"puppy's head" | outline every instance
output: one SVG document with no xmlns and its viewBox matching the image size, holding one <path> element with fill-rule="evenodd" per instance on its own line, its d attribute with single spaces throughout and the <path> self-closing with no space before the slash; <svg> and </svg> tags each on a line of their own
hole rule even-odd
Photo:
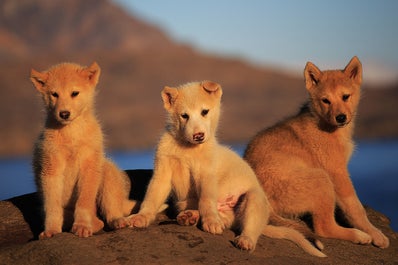
<svg viewBox="0 0 398 265">
<path fill-rule="evenodd" d="M 306 87 L 310 97 L 310 108 L 319 118 L 322 122 L 334 128 L 344 127 L 352 121 L 355 115 L 360 96 L 360 87 L 362 80 L 362 65 L 357 57 L 353 57 L 346 67 L 342 70 L 330 70 L 322 71 L 317 68 L 313 63 L 309 62 L 306 65 L 304 72 Z"/>
<path fill-rule="evenodd" d="M 222 94 L 222 90 L 219 84 L 209 81 L 188 83 L 176 88 L 167 86 L 162 90 L 161 94 L 165 108 L 168 113 L 167 129 L 176 139 L 185 143 L 194 144 L 200 144 L 205 142 L 212 137 L 215 137 L 215 133 L 218 123 L 220 112 L 220 103 Z"/>
<path fill-rule="evenodd" d="M 46 108 L 48 121 L 57 123 L 62 125 L 66 125 L 82 114 L 82 112 L 89 110 L 91 111 L 94 99 L 94 93 L 95 87 L 98 82 L 100 71 L 98 64 L 94 62 L 90 67 L 83 67 L 79 65 L 71 63 L 64 63 L 56 65 L 45 71 L 39 72 L 33 69 L 31 71 L 30 79 L 35 87 L 41 94 Z"/>
</svg>

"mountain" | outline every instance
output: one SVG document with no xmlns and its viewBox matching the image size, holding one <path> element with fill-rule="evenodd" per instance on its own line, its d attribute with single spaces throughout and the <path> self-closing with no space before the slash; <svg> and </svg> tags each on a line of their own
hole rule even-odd
<svg viewBox="0 0 398 265">
<path fill-rule="evenodd" d="M 223 105 L 223 114 L 218 136 L 222 142 L 237 143 L 244 143 L 260 129 L 296 112 L 306 97 L 303 78 L 289 75 L 277 69 L 255 66 L 237 58 L 228 58 L 202 53 L 186 45 L 176 43 L 155 26 L 138 19 L 110 1 L 102 0 L 26 0 L 22 1 L 4 0 L 0 2 L 0 119 L 1 123 L 0 136 L 2 140 L 0 156 L 30 154 L 32 145 L 42 126 L 43 115 L 40 98 L 28 79 L 31 68 L 42 71 L 54 64 L 69 60 L 86 66 L 96 60 L 103 70 L 98 88 L 97 111 L 106 135 L 108 149 L 128 150 L 154 147 L 163 128 L 165 116 L 160 97 L 160 90 L 166 85 L 172 86 L 191 81 L 208 79 L 220 83 L 224 88 Z M 364 94 L 359 113 L 356 134 L 357 138 L 376 137 L 398 137 L 398 119 L 395 108 L 398 91 L 397 85 L 391 87 L 375 89 L 370 87 L 364 87 Z"/>
</svg>

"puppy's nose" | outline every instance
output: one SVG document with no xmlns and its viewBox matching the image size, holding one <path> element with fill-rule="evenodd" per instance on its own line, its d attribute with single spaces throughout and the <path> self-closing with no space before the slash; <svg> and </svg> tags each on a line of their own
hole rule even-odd
<svg viewBox="0 0 398 265">
<path fill-rule="evenodd" d="M 204 139 L 205 134 L 203 132 L 200 132 L 193 134 L 193 140 L 196 142 L 202 142 Z"/>
<path fill-rule="evenodd" d="M 335 117 L 335 118 L 337 122 L 337 123 L 342 124 L 344 124 L 347 120 L 347 116 L 344 114 L 340 114 Z"/>
<path fill-rule="evenodd" d="M 70 112 L 68 111 L 60 111 L 59 115 L 62 119 L 67 120 L 70 116 Z"/>
</svg>

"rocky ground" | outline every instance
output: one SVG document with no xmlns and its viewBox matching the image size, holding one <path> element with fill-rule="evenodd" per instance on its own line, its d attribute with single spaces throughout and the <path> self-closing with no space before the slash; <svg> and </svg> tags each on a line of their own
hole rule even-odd
<svg viewBox="0 0 398 265">
<path fill-rule="evenodd" d="M 0 264 L 97 264 L 247 264 L 398 264 L 398 246 L 397 233 L 390 228 L 388 218 L 375 210 L 367 208 L 369 219 L 390 238 L 390 247 L 386 249 L 379 249 L 373 246 L 362 246 L 339 240 L 321 239 L 325 246 L 324 253 L 328 254 L 328 258 L 318 258 L 310 256 L 290 241 L 273 239 L 261 235 L 254 253 L 246 253 L 235 248 L 232 243 L 234 236 L 233 231 L 226 231 L 222 236 L 217 236 L 206 233 L 195 227 L 181 227 L 171 218 L 164 219 L 146 229 L 124 229 L 116 231 L 105 230 L 89 238 L 79 238 L 67 232 L 58 235 L 53 238 L 44 240 L 37 240 L 37 236 L 42 228 L 43 220 L 40 201 L 36 193 L 32 193 L 0 202 Z M 136 198 L 141 197 L 152 171 L 129 171 L 134 182 L 132 192 Z"/>
</svg>

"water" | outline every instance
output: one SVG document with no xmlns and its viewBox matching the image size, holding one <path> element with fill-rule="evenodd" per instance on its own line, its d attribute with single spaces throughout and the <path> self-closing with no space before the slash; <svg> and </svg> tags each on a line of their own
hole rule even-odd
<svg viewBox="0 0 398 265">
<path fill-rule="evenodd" d="M 361 202 L 387 215 L 391 220 L 391 227 L 398 232 L 398 208 L 396 203 L 398 200 L 398 140 L 392 141 L 371 141 L 359 142 L 350 163 L 349 168 L 354 185 Z M 30 157 L 23 157 L 25 158 L 0 159 L 0 200 L 6 199 L 35 191 L 35 187 L 30 162 Z M 118 152 L 110 154 L 110 158 L 116 162 L 121 169 L 149 169 L 153 168 L 153 150 L 145 150 L 147 151 Z M 244 146 L 235 146 L 233 149 L 242 154 Z"/>
</svg>

